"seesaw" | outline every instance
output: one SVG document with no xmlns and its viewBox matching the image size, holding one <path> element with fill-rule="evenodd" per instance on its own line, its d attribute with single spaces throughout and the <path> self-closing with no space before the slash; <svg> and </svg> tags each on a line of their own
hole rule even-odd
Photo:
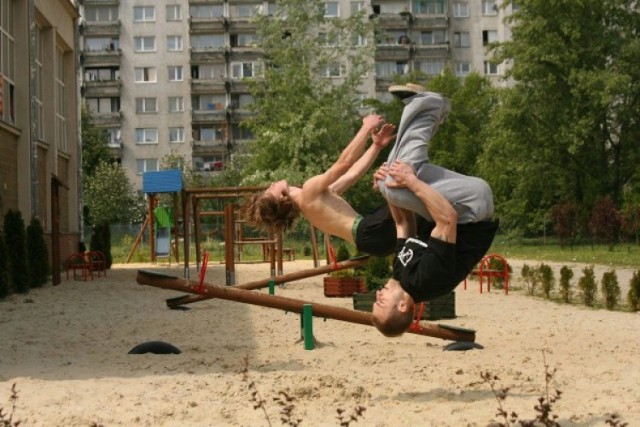
<svg viewBox="0 0 640 427">
<path fill-rule="evenodd" d="M 138 270 L 136 281 L 140 284 L 195 294 L 201 300 L 215 298 L 280 309 L 288 312 L 303 313 L 304 307 L 311 305 L 313 316 L 372 326 L 371 319 L 371 313 L 289 298 L 255 292 L 243 287 L 247 286 L 264 287 L 263 280 L 236 286 L 221 286 L 198 282 L 146 270 Z M 469 342 L 473 343 L 475 339 L 475 330 L 425 323 L 415 322 L 408 332 L 448 340 Z M 291 277 L 287 280 L 280 279 L 280 282 L 291 281 Z M 296 273 L 279 277 L 290 276 Z"/>
<path fill-rule="evenodd" d="M 271 283 L 276 284 L 281 284 L 319 275 L 326 274 L 334 271 L 357 267 L 363 265 L 368 261 L 369 257 L 365 256 L 355 257 L 344 261 L 340 261 L 310 269 L 303 270 L 246 283 L 232 286 L 232 288 L 237 289 L 253 290 L 268 287 Z M 216 296 L 198 294 L 196 295 L 188 295 L 167 299 L 166 303 L 169 308 L 176 308 L 183 305 L 213 298 Z M 203 266 L 206 270 L 206 262 Z"/>
</svg>

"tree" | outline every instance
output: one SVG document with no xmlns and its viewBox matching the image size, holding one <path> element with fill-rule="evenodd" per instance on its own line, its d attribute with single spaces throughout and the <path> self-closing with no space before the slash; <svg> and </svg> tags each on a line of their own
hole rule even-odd
<svg viewBox="0 0 640 427">
<path fill-rule="evenodd" d="M 560 240 L 561 248 L 568 243 L 572 249 L 579 227 L 579 218 L 578 211 L 579 209 L 576 203 L 572 202 L 561 202 L 551 207 L 551 215 L 555 234 Z"/>
<path fill-rule="evenodd" d="M 91 239 L 90 245 L 92 250 L 100 250 L 107 258 L 107 264 L 110 268 L 112 258 L 111 251 L 110 233 L 109 226 L 114 222 L 129 222 L 137 213 L 137 204 L 132 187 L 122 167 L 116 164 L 100 163 L 92 176 L 84 178 L 85 203 L 89 208 L 89 217 L 93 223 L 96 236 Z"/>
<path fill-rule="evenodd" d="M 278 2 L 278 9 L 273 16 L 260 15 L 257 19 L 257 31 L 264 54 L 264 66 L 262 79 L 248 80 L 254 100 L 250 107 L 255 114 L 246 124 L 255 137 L 250 149 L 251 156 L 243 172 L 243 184 L 261 184 L 284 177 L 293 183 L 301 183 L 309 177 L 322 172 L 333 163 L 341 150 L 353 137 L 360 124 L 357 108 L 358 88 L 365 74 L 371 71 L 374 45 L 371 40 L 361 45 L 353 45 L 354 40 L 367 38 L 374 32 L 364 10 L 345 19 L 331 19 L 324 16 L 324 2 L 316 0 L 284 0 Z"/>
<path fill-rule="evenodd" d="M 632 3 L 615 0 L 522 0 L 510 21 L 512 25 L 512 40 L 494 45 L 496 62 L 508 61 L 512 65 L 506 77 L 515 81 L 514 87 L 503 91 L 499 110 L 492 118 L 492 136 L 488 141 L 485 164 L 497 156 L 505 160 L 501 171 L 487 169 L 495 179 L 496 205 L 511 217 L 504 223 L 535 233 L 529 225 L 538 215 L 537 211 L 546 211 L 560 200 L 574 200 L 589 210 L 600 196 L 610 193 L 615 204 L 620 206 L 623 186 L 636 174 L 636 165 L 640 157 L 637 118 L 640 114 L 640 71 L 636 65 L 640 48 L 637 13 Z"/>
<path fill-rule="evenodd" d="M 26 242 L 25 224 L 21 212 L 16 210 L 9 210 L 5 216 L 3 227 L 3 232 L 7 249 L 7 261 L 9 280 L 12 288 L 15 292 L 22 293 L 28 293 L 30 289 L 28 272 L 29 270 Z"/>
<path fill-rule="evenodd" d="M 619 234 L 621 223 L 620 213 L 616 208 L 611 197 L 607 195 L 597 201 L 597 202 L 594 206 L 589 223 L 589 228 L 593 236 L 602 240 L 608 244 L 609 250 L 613 250 Z"/>
<path fill-rule="evenodd" d="M 92 176 L 99 164 L 103 162 L 107 163 L 111 161 L 111 157 L 108 146 L 108 135 L 105 129 L 97 127 L 91 123 L 92 117 L 91 112 L 84 107 L 81 112 L 81 126 L 82 148 L 82 159 L 83 177 Z"/>
</svg>

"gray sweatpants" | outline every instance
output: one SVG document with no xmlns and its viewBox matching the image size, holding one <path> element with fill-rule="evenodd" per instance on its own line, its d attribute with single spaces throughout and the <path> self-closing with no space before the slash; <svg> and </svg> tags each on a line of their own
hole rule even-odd
<svg viewBox="0 0 640 427">
<path fill-rule="evenodd" d="M 419 179 L 427 183 L 440 193 L 452 204 L 458 215 L 458 223 L 462 224 L 483 221 L 492 219 L 494 211 L 493 198 L 490 186 L 480 178 L 463 175 L 429 163 L 428 152 L 428 145 L 440 122 L 448 114 L 449 102 L 438 94 L 428 93 L 419 94 L 405 100 L 405 106 L 398 129 L 397 138 L 387 161 L 389 165 L 396 159 L 404 161 L 413 167 Z M 380 181 L 379 186 L 381 193 L 389 203 L 414 212 L 431 221 L 431 216 L 419 198 L 411 190 L 388 188 L 384 181 Z M 389 176 L 386 181 L 394 180 Z"/>
</svg>

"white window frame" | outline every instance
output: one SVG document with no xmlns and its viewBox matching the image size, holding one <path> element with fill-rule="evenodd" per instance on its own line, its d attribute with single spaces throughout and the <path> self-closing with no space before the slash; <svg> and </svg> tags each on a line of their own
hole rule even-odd
<svg viewBox="0 0 640 427">
<path fill-rule="evenodd" d="M 135 128 L 135 139 L 137 145 L 149 145 L 158 144 L 158 128 Z"/>
<path fill-rule="evenodd" d="M 328 78 L 338 78 L 343 77 L 346 71 L 344 65 L 336 62 L 327 65 L 321 72 L 323 77 Z"/>
<path fill-rule="evenodd" d="M 150 171 L 159 171 L 159 164 L 158 159 L 154 158 L 136 158 L 137 175 L 141 175 L 145 172 Z"/>
<path fill-rule="evenodd" d="M 454 18 L 468 18 L 470 15 L 470 10 L 468 1 L 462 0 L 454 0 L 452 6 L 452 12 Z"/>
<path fill-rule="evenodd" d="M 135 67 L 134 70 L 134 77 L 135 83 L 157 83 L 157 69 L 154 67 Z"/>
<path fill-rule="evenodd" d="M 118 10 L 117 6 L 103 6 L 97 5 L 95 6 L 85 6 L 84 13 L 84 17 L 87 22 L 97 23 L 114 22 L 118 21 Z"/>
<path fill-rule="evenodd" d="M 259 62 L 232 62 L 230 67 L 231 71 L 231 79 L 239 80 L 245 78 L 253 78 L 258 77 L 262 75 L 262 64 Z"/>
<path fill-rule="evenodd" d="M 133 22 L 155 22 L 156 18 L 155 17 L 155 6 L 133 6 Z"/>
<path fill-rule="evenodd" d="M 455 65 L 455 75 L 462 78 L 466 77 L 471 71 L 471 64 L 467 62 L 456 62 Z"/>
<path fill-rule="evenodd" d="M 184 97 L 180 96 L 169 96 L 168 99 L 168 112 L 171 113 L 175 113 L 184 112 Z"/>
<path fill-rule="evenodd" d="M 153 97 L 139 97 L 135 99 L 135 103 L 136 113 L 142 114 L 147 113 L 158 113 L 157 106 L 158 108 L 157 98 Z"/>
<path fill-rule="evenodd" d="M 498 14 L 498 8 L 496 0 L 482 0 L 481 6 L 482 8 L 482 15 L 485 16 L 494 16 Z"/>
<path fill-rule="evenodd" d="M 167 66 L 167 71 L 168 81 L 171 82 L 176 82 L 183 81 L 184 79 L 184 74 L 183 67 L 179 65 L 169 65 L 171 66 Z"/>
<path fill-rule="evenodd" d="M 326 1 L 324 4 L 324 17 L 327 18 L 339 18 L 340 16 L 340 5 L 338 1 Z"/>
<path fill-rule="evenodd" d="M 420 71 L 431 76 L 436 76 L 440 74 L 444 71 L 446 64 L 445 59 L 432 58 L 434 59 L 428 59 L 421 62 L 419 68 Z"/>
<path fill-rule="evenodd" d="M 68 145 L 67 112 L 66 86 L 65 77 L 65 53 L 60 47 L 56 47 L 55 58 L 55 89 L 54 93 L 55 99 L 55 116 L 56 146 L 62 151 L 66 152 L 68 148 L 67 143 Z"/>
<path fill-rule="evenodd" d="M 486 60 L 484 62 L 484 74 L 492 76 L 499 75 L 499 64 L 494 64 L 490 61 Z"/>
<path fill-rule="evenodd" d="M 181 21 L 182 19 L 182 12 L 181 5 L 177 4 L 168 4 L 170 5 L 166 5 L 166 21 L 168 22 Z"/>
<path fill-rule="evenodd" d="M 134 52 L 156 52 L 156 43 L 155 36 L 134 36 Z"/>
<path fill-rule="evenodd" d="M 351 15 L 353 15 L 359 12 L 364 9 L 366 9 L 366 3 L 363 1 L 351 1 L 350 4 L 350 9 Z"/>
<path fill-rule="evenodd" d="M 167 51 L 171 52 L 175 52 L 182 51 L 183 49 L 183 39 L 181 35 L 168 35 L 166 38 L 166 45 Z"/>
<path fill-rule="evenodd" d="M 169 143 L 184 143 L 185 141 L 185 131 L 184 127 L 169 127 Z"/>
<path fill-rule="evenodd" d="M 107 129 L 109 141 L 108 144 L 111 147 L 119 147 L 122 143 L 121 133 L 121 129 L 119 128 L 111 128 Z"/>
<path fill-rule="evenodd" d="M 491 43 L 498 42 L 499 40 L 498 30 L 483 30 L 482 34 L 483 36 L 483 46 L 486 46 Z M 486 38 L 485 36 L 486 33 Z"/>
<path fill-rule="evenodd" d="M 467 48 L 471 47 L 471 37 L 469 32 L 461 31 L 459 32 L 454 32 L 454 47 L 459 48 Z"/>
</svg>

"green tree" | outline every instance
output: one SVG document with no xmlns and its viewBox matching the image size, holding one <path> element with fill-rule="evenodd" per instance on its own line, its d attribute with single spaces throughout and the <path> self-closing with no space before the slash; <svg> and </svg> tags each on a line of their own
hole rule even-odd
<svg viewBox="0 0 640 427">
<path fill-rule="evenodd" d="M 589 211 L 599 196 L 610 193 L 616 205 L 620 206 L 623 186 L 635 175 L 640 154 L 640 147 L 637 143 L 640 130 L 635 121 L 640 114 L 640 72 L 637 61 L 640 51 L 637 12 L 631 3 L 614 0 L 522 0 L 509 23 L 512 27 L 512 39 L 494 46 L 496 62 L 508 61 L 511 67 L 506 77 L 516 82 L 513 87 L 502 92 L 500 107 L 492 119 L 492 136 L 488 140 L 483 163 L 493 185 L 497 206 L 505 227 L 513 226 L 530 233 L 540 233 L 540 213 L 562 200 L 574 200 Z M 502 159 L 499 167 L 492 166 L 497 159 Z"/>
<path fill-rule="evenodd" d="M 278 2 L 278 9 L 273 16 L 260 15 L 257 19 L 257 30 L 264 56 L 263 78 L 254 80 L 248 79 L 254 100 L 251 108 L 255 114 L 246 124 L 255 137 L 250 149 L 252 155 L 244 169 L 243 184 L 264 184 L 275 179 L 287 178 L 290 182 L 300 184 L 309 177 L 322 172 L 333 163 L 341 150 L 353 137 L 360 124 L 357 106 L 358 88 L 365 74 L 371 70 L 374 46 L 370 39 L 366 45 L 353 44 L 358 37 L 366 38 L 373 33 L 372 24 L 367 18 L 364 10 L 345 19 L 324 18 L 324 2 L 317 0 L 284 0 Z M 340 73 L 341 79 L 326 78 Z"/>
<path fill-rule="evenodd" d="M 40 222 L 37 218 L 33 218 L 26 230 L 27 247 L 27 251 L 29 262 L 29 283 L 31 288 L 40 287 L 47 283 L 48 277 L 50 271 L 49 258 L 46 243 L 44 239 L 44 231 Z"/>
<path fill-rule="evenodd" d="M 81 126 L 82 148 L 82 159 L 83 177 L 92 176 L 100 163 L 105 162 L 110 163 L 111 157 L 108 146 L 109 141 L 107 132 L 105 129 L 97 127 L 93 125 L 91 112 L 84 107 L 81 112 Z"/>
</svg>

